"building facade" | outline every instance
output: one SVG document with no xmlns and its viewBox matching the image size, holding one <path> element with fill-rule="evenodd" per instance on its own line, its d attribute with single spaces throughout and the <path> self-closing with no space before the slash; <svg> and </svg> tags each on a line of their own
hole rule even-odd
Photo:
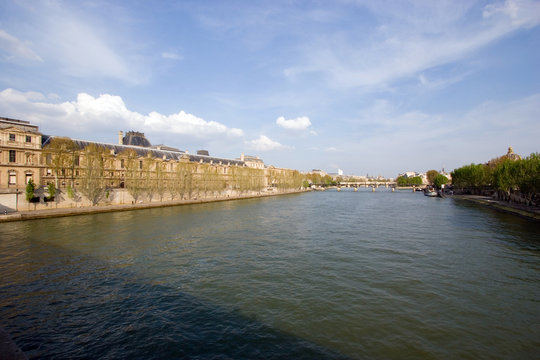
<svg viewBox="0 0 540 360">
<path fill-rule="evenodd" d="M 55 204 L 71 202 L 70 206 L 81 206 L 94 205 L 100 202 L 112 203 L 146 202 L 242 195 L 302 187 L 302 179 L 298 171 L 265 166 L 264 162 L 258 157 L 242 155 L 238 160 L 210 156 L 206 150 L 193 154 L 163 145 L 152 146 L 143 133 L 131 131 L 124 134 L 119 131 L 117 144 L 106 143 L 42 135 L 37 126 L 25 121 L 0 117 L 0 194 L 19 195 L 9 201 L 20 204 L 10 208 L 19 209 L 24 197 L 26 184 L 31 180 L 36 184 L 36 198 L 31 202 L 42 204 L 54 198 Z"/>
<path fill-rule="evenodd" d="M 15 191 L 18 189 L 24 189 L 27 183 L 31 180 L 36 184 L 40 184 L 44 167 L 41 160 L 42 148 L 42 135 L 39 131 L 38 126 L 33 125 L 26 121 L 18 120 L 7 118 L 0 118 L 0 187 L 4 192 Z"/>
</svg>

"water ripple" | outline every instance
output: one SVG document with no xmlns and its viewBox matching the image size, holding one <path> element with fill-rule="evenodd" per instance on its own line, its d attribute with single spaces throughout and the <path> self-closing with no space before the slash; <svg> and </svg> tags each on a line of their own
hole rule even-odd
<svg viewBox="0 0 540 360">
<path fill-rule="evenodd" d="M 373 193 L 365 191 L 327 192 L 263 199 L 3 224 L 0 245 L 0 320 L 22 349 L 32 358 L 151 358 L 230 359 L 449 358 L 531 358 L 540 352 L 540 330 L 535 321 L 540 318 L 540 251 L 540 238 L 537 225 L 452 199 L 431 199 L 408 192 L 379 191 Z"/>
</svg>

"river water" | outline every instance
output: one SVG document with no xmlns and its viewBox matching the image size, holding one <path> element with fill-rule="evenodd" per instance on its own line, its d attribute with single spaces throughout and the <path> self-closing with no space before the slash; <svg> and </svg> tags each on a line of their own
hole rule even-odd
<svg viewBox="0 0 540 360">
<path fill-rule="evenodd" d="M 537 223 L 481 207 L 462 200 L 428 198 L 412 192 L 380 190 L 375 191 L 329 191 L 256 199 L 0 224 L 0 327 L 6 329 L 29 358 L 233 359 L 519 359 L 540 357 L 540 231 Z"/>
</svg>

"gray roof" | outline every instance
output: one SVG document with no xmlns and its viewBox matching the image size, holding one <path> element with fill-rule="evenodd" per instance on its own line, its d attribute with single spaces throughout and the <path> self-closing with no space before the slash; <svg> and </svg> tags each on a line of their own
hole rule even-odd
<svg viewBox="0 0 540 360">
<path fill-rule="evenodd" d="M 22 120 L 13 119 L 4 117 L 0 117 L 0 128 L 4 128 L 4 129 L 13 127 L 21 130 L 37 134 L 40 134 L 39 129 L 37 125 L 30 124 L 30 122 Z"/>
<path fill-rule="evenodd" d="M 179 160 L 184 156 L 188 156 L 190 161 L 196 162 L 211 163 L 218 164 L 220 162 L 225 165 L 234 165 L 243 166 L 246 164 L 242 161 L 210 156 L 190 154 L 183 151 L 177 151 L 159 150 L 152 148 L 147 148 L 139 146 L 113 144 L 82 140 L 72 139 L 72 140 L 77 146 L 81 150 L 92 144 L 102 147 L 108 150 L 113 150 L 116 155 L 130 149 L 134 150 L 139 157 L 147 157 L 149 154 L 153 157 L 168 160 Z M 43 138 L 42 145 L 45 146 L 55 137 L 44 135 Z"/>
</svg>

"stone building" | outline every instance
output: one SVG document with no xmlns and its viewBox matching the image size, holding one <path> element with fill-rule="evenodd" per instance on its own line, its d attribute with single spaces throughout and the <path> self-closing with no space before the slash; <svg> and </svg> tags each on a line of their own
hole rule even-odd
<svg viewBox="0 0 540 360">
<path fill-rule="evenodd" d="M 0 189 L 9 190 L 24 189 L 31 178 L 37 184 L 41 183 L 41 175 L 44 167 L 41 163 L 42 135 L 39 131 L 38 126 L 31 124 L 27 121 L 5 118 L 0 118 Z"/>
<path fill-rule="evenodd" d="M 523 158 L 519 155 L 514 153 L 513 148 L 510 146 L 508 149 L 507 154 L 505 156 L 507 159 L 512 160 L 520 160 Z"/>
<path fill-rule="evenodd" d="M 44 135 L 40 133 L 38 127 L 26 121 L 0 118 L 0 210 L 11 211 L 45 208 L 53 205 L 47 202 L 54 201 L 54 207 L 88 206 L 103 202 L 117 204 L 185 199 L 196 199 L 260 194 L 265 191 L 283 190 L 301 187 L 300 174 L 295 170 L 267 167 L 259 157 L 242 155 L 238 160 L 211 156 L 204 149 L 194 154 L 164 145 L 153 146 L 143 133 L 132 131 L 118 133 L 118 143 L 114 144 Z M 25 199 L 25 186 L 31 178 L 36 185 L 35 200 L 32 206 Z M 47 189 L 50 184 L 54 184 L 55 194 L 51 194 Z"/>
</svg>

